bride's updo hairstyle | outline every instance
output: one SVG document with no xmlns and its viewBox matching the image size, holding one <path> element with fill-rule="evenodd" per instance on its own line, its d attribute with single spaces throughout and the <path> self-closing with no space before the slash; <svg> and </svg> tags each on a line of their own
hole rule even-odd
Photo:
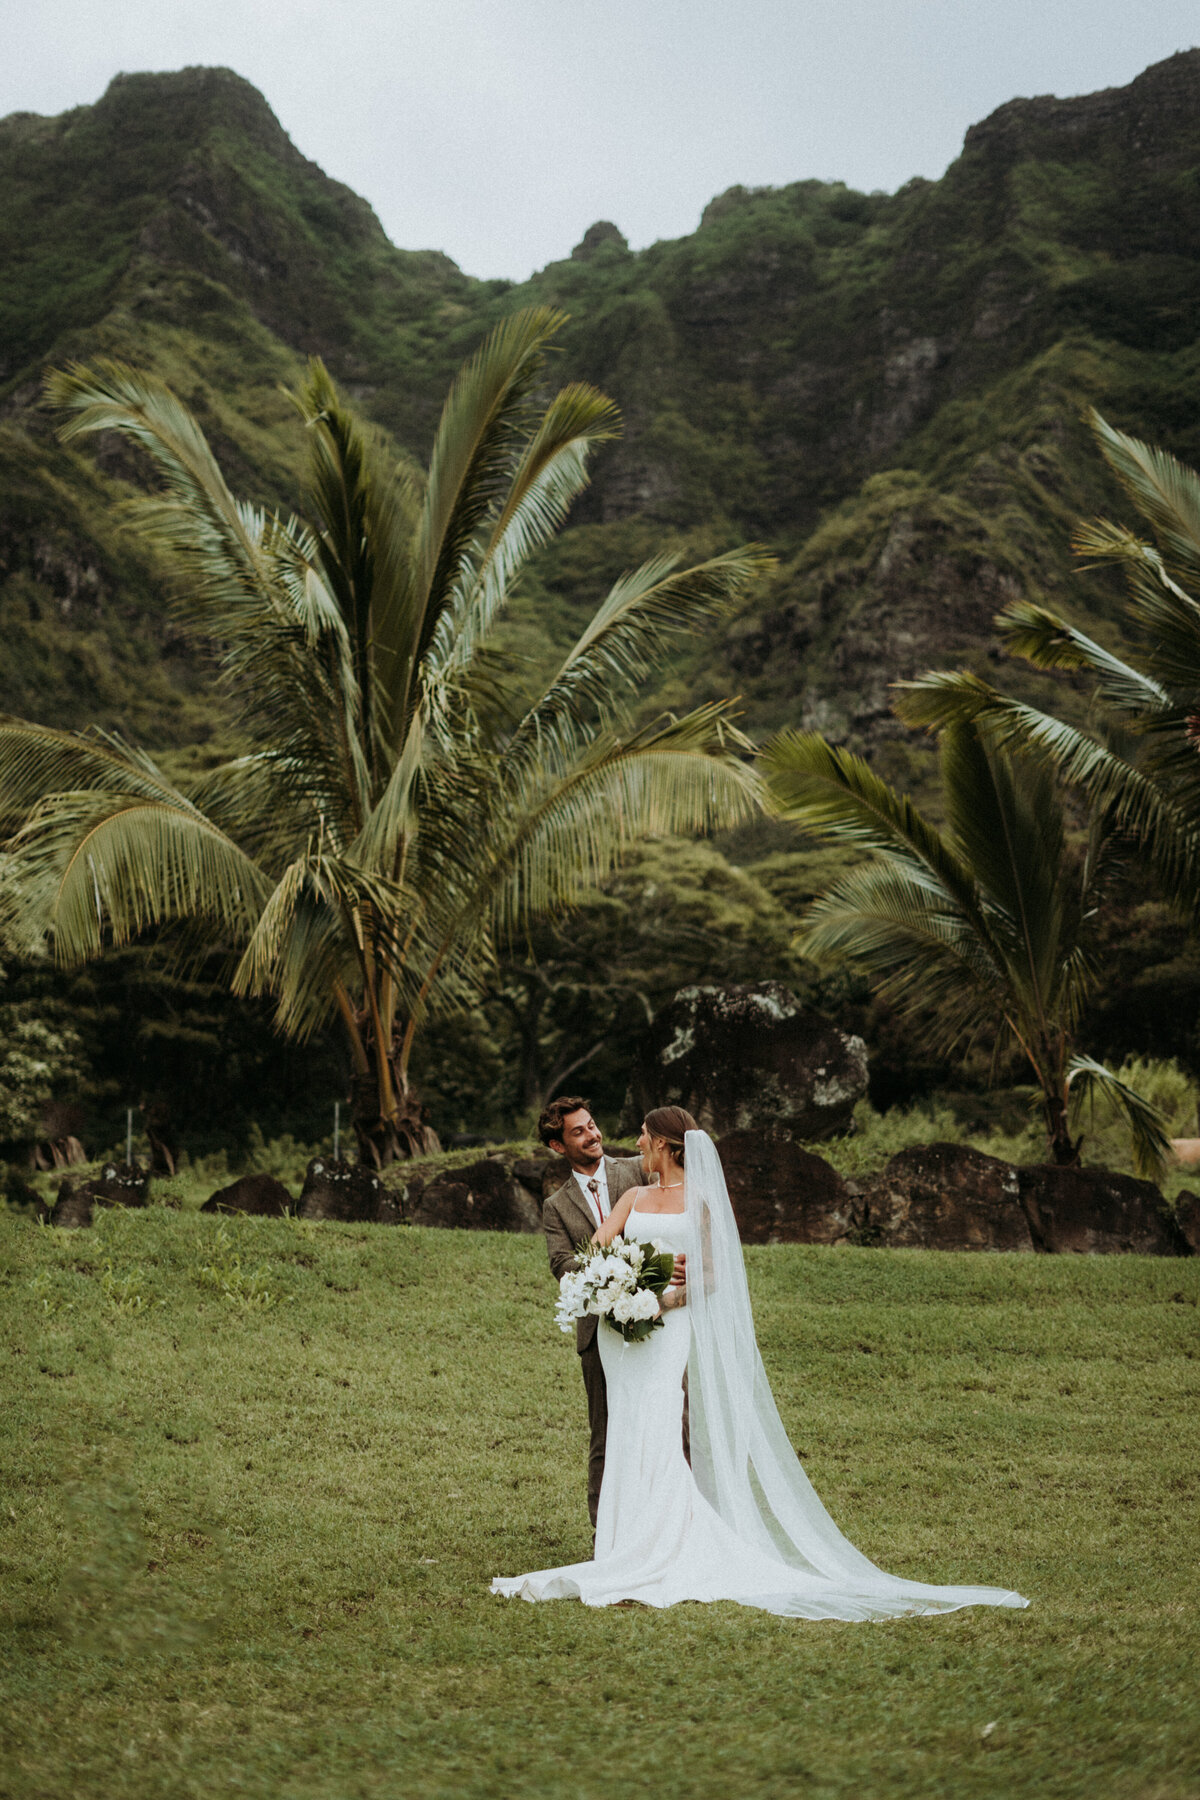
<svg viewBox="0 0 1200 1800">
<path fill-rule="evenodd" d="M 678 1167 L 683 1167 L 685 1160 L 685 1137 L 687 1132 L 699 1129 L 697 1122 L 687 1110 L 677 1106 L 668 1106 L 655 1109 L 646 1114 L 644 1120 L 645 1128 L 650 1137 L 664 1140 L 670 1150 L 672 1159 Z"/>
</svg>

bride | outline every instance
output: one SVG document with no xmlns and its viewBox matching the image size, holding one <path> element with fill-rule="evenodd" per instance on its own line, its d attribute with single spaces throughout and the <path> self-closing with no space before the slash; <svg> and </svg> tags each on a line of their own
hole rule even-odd
<svg viewBox="0 0 1200 1800">
<path fill-rule="evenodd" d="M 1019 1593 L 992 1587 L 933 1586 L 892 1576 L 877 1568 L 842 1535 L 816 1495 L 787 1440 L 757 1347 L 739 1237 L 715 1144 L 684 1109 L 669 1106 L 648 1113 L 638 1141 L 645 1167 L 659 1184 L 626 1191 L 592 1240 L 606 1243 L 620 1233 L 686 1257 L 687 1285 L 662 1294 L 663 1327 L 635 1344 L 602 1324 L 599 1335 L 608 1395 L 608 1437 L 593 1560 L 493 1581 L 492 1592 L 533 1601 L 572 1597 L 594 1607 L 633 1601 L 660 1608 L 684 1601 L 734 1601 L 778 1614 L 814 1619 L 858 1620 L 948 1612 L 970 1605 L 1027 1606 Z M 689 1394 L 691 1467 L 685 1459 L 681 1432 L 685 1370 Z"/>
</svg>

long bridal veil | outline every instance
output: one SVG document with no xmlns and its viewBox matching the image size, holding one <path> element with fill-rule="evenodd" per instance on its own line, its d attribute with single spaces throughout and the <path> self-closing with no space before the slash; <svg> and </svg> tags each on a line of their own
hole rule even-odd
<svg viewBox="0 0 1200 1800">
<path fill-rule="evenodd" d="M 727 1525 L 741 1537 L 808 1577 L 819 1576 L 855 1597 L 859 1617 L 947 1611 L 978 1603 L 1022 1608 L 1029 1603 L 1017 1593 L 996 1588 L 930 1586 L 889 1575 L 872 1564 L 838 1529 L 803 1471 L 780 1419 L 757 1345 L 740 1240 L 718 1152 L 707 1132 L 689 1131 L 685 1143 L 687 1254 L 687 1294 L 692 1330 L 688 1369 L 692 1473 L 701 1492 Z"/>
</svg>

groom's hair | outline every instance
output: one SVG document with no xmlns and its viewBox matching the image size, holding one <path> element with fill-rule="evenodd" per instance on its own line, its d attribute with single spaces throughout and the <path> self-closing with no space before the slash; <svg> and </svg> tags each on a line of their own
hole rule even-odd
<svg viewBox="0 0 1200 1800">
<path fill-rule="evenodd" d="M 539 1116 L 537 1130 L 540 1141 L 548 1148 L 554 1140 L 562 1142 L 564 1120 L 567 1115 L 580 1110 L 591 1110 L 590 1101 L 581 1097 L 560 1096 L 549 1103 Z"/>
</svg>

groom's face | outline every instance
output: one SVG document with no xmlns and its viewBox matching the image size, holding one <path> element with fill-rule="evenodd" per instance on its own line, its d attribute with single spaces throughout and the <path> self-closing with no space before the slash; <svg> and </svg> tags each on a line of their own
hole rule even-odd
<svg viewBox="0 0 1200 1800">
<path fill-rule="evenodd" d="M 564 1115 L 560 1142 L 563 1153 L 574 1168 L 590 1171 L 598 1165 L 602 1156 L 602 1136 L 589 1111 L 585 1109 L 580 1109 Z"/>
</svg>

